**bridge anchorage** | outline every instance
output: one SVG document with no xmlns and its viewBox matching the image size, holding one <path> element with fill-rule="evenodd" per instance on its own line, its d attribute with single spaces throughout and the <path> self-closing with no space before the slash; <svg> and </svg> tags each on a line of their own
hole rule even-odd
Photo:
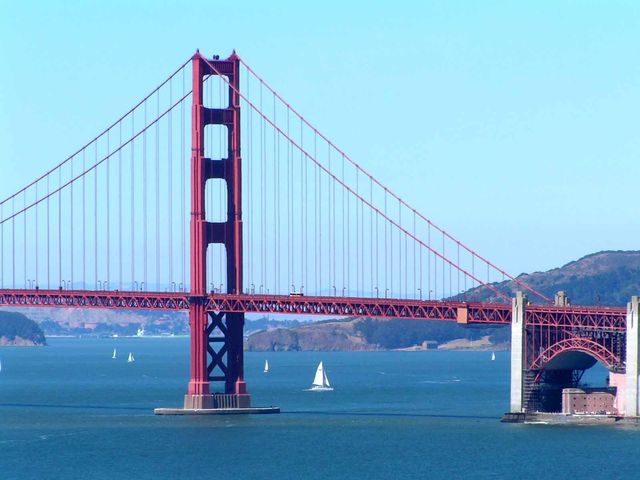
<svg viewBox="0 0 640 480">
<path fill-rule="evenodd" d="M 511 338 L 511 378 L 510 411 L 502 420 L 508 422 L 537 421 L 550 421 L 590 423 L 594 422 L 637 421 L 639 414 L 639 391 L 638 387 L 639 361 L 638 297 L 634 296 L 628 304 L 626 312 L 619 308 L 572 307 L 563 292 L 558 293 L 554 306 L 529 305 L 525 295 L 519 291 L 512 304 Z M 600 387 L 581 387 L 580 381 L 585 371 L 599 361 L 608 371 L 607 385 Z"/>
</svg>

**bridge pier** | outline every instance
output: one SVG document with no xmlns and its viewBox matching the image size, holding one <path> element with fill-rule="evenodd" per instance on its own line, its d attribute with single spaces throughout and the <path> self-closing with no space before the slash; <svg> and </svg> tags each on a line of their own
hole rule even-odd
<svg viewBox="0 0 640 480">
<path fill-rule="evenodd" d="M 525 339 L 525 311 L 527 298 L 520 290 L 512 301 L 511 343 L 511 373 L 510 396 L 510 413 L 519 413 L 524 411 L 524 385 L 523 381 L 524 363 Z"/>
<path fill-rule="evenodd" d="M 640 329 L 638 324 L 639 316 L 639 308 L 640 304 L 638 296 L 633 296 L 627 306 L 626 329 L 626 357 L 625 380 L 624 405 L 624 413 L 626 417 L 637 417 L 639 413 L 638 397 L 639 377 L 639 351 Z"/>
</svg>

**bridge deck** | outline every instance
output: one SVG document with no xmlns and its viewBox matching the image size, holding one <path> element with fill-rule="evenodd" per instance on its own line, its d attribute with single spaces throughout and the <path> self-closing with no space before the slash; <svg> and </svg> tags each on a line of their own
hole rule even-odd
<svg viewBox="0 0 640 480">
<path fill-rule="evenodd" d="M 448 301 L 320 296 L 253 295 L 209 294 L 206 298 L 206 310 L 211 311 L 282 314 L 335 316 L 343 317 L 356 316 L 424 320 L 440 320 L 457 322 L 463 324 L 507 324 L 511 322 L 511 305 L 504 303 L 491 303 Z M 10 289 L 0 291 L 0 307 L 97 308 L 107 309 L 188 310 L 192 298 L 185 292 L 155 292 Z M 544 305 L 529 305 L 526 310 L 527 324 L 565 328 L 579 327 L 622 332 L 625 328 L 626 309 L 595 306 L 575 306 L 563 307 Z"/>
</svg>

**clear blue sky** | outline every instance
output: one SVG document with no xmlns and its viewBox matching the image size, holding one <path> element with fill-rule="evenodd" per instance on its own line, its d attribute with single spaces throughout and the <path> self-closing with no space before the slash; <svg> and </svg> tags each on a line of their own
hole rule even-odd
<svg viewBox="0 0 640 480">
<path fill-rule="evenodd" d="M 548 269 L 600 249 L 640 249 L 640 205 L 638 201 L 640 100 L 640 3 L 634 1 L 456 2 L 259 2 L 175 1 L 45 2 L 0 0 L 0 197 L 4 198 L 74 151 L 131 106 L 198 48 L 206 54 L 228 55 L 233 48 L 338 145 L 425 214 L 511 273 Z"/>
</svg>

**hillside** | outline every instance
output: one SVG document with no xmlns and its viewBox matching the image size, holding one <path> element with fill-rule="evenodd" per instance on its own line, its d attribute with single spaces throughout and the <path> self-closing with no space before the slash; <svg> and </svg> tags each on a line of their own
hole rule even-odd
<svg viewBox="0 0 640 480">
<path fill-rule="evenodd" d="M 248 349 L 260 351 L 319 350 L 365 350 L 398 349 L 418 346 L 426 342 L 436 342 L 440 348 L 478 348 L 491 349 L 506 348 L 510 333 L 508 328 L 463 327 L 454 323 L 433 321 L 385 320 L 356 318 L 343 321 L 321 322 L 294 328 L 281 328 L 258 332 L 248 337 Z M 640 293 L 640 251 L 604 251 L 589 255 L 552 270 L 521 275 L 517 278 L 550 298 L 559 290 L 565 290 L 573 304 L 619 306 L 625 305 L 631 296 Z M 472 301 L 503 301 L 489 289 L 477 288 L 458 298 Z M 494 284 L 499 290 L 510 296 L 515 295 L 517 287 L 513 281 Z M 541 301 L 530 294 L 530 300 L 537 302 Z"/>
<path fill-rule="evenodd" d="M 293 328 L 278 328 L 260 331 L 249 336 L 246 347 L 250 351 L 366 351 L 400 349 L 416 346 L 422 346 L 425 341 L 435 346 L 458 340 L 465 340 L 455 345 L 450 345 L 451 348 L 468 348 L 470 341 L 478 341 L 488 336 L 487 348 L 505 348 L 509 338 L 509 329 L 504 327 L 490 328 L 466 328 L 454 323 L 437 321 L 388 320 L 364 318 L 318 322 Z"/>
<path fill-rule="evenodd" d="M 14 345 L 17 346 L 25 346 L 46 345 L 46 341 L 42 331 L 36 322 L 19 313 L 13 312 L 0 312 L 0 346 Z"/>
<path fill-rule="evenodd" d="M 640 251 L 603 251 L 588 255 L 565 265 L 545 272 L 538 272 L 518 275 L 518 279 L 550 298 L 559 290 L 566 291 L 572 303 L 578 305 L 625 306 L 631 296 L 640 294 Z M 485 288 L 478 288 L 467 293 L 466 297 L 474 300 L 489 301 L 499 301 L 495 293 Z M 512 280 L 493 285 L 500 291 L 512 297 L 518 288 Z M 531 301 L 538 304 L 541 300 L 529 294 Z"/>
</svg>

